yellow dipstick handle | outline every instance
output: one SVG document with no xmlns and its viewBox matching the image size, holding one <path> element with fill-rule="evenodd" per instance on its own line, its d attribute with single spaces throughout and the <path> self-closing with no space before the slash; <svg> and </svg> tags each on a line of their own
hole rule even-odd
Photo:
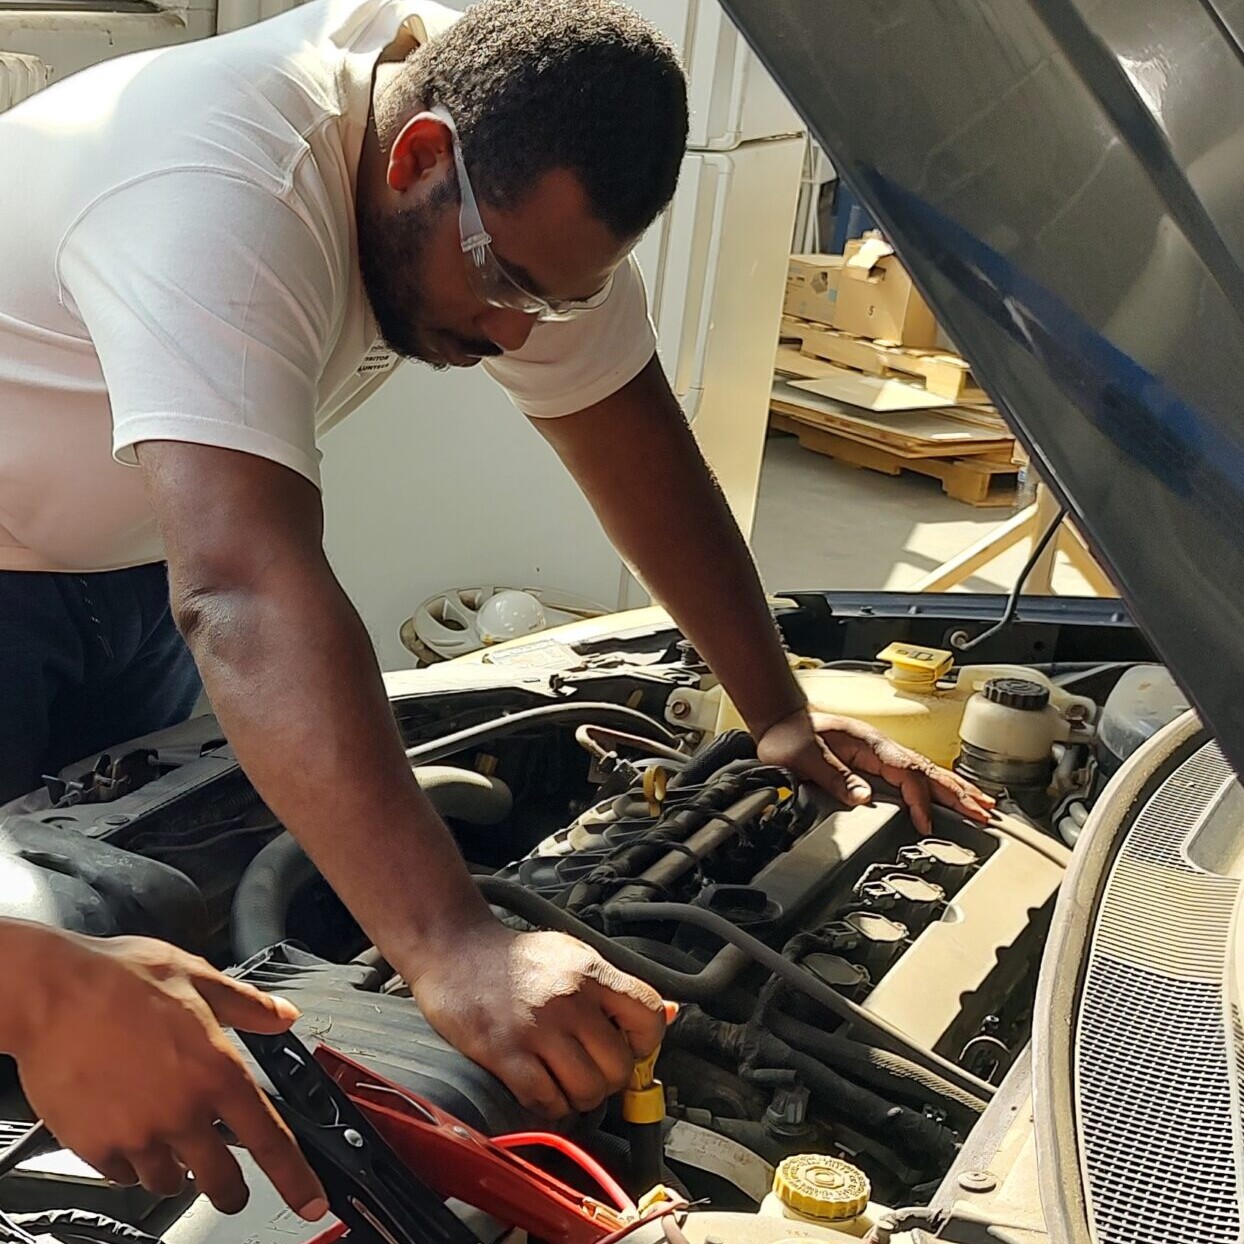
<svg viewBox="0 0 1244 1244">
<path fill-rule="evenodd" d="M 660 1050 L 659 1046 L 652 1053 L 635 1062 L 627 1088 L 622 1091 L 622 1111 L 624 1119 L 629 1123 L 642 1124 L 660 1123 L 664 1119 L 666 1107 L 663 1084 L 655 1078 L 655 1066 Z"/>
</svg>

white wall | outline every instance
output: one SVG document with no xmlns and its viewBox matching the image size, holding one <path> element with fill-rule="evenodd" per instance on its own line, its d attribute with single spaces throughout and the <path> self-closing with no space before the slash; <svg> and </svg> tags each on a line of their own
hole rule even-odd
<svg viewBox="0 0 1244 1244">
<path fill-rule="evenodd" d="M 539 435 L 483 371 L 437 373 L 409 363 L 322 440 L 327 551 L 345 588 L 361 612 L 385 670 L 411 664 L 398 639 L 398 627 L 424 599 L 449 588 L 488 585 L 551 587 L 594 599 L 609 609 L 641 605 L 648 599 L 629 577 L 577 489 Z M 802 139 L 749 145 L 732 153 L 689 154 L 678 201 L 685 204 L 664 260 L 658 258 L 667 233 L 665 219 L 640 246 L 641 263 L 659 278 L 651 285 L 665 362 L 676 384 L 697 383 L 693 428 L 745 532 L 750 530 L 759 478 L 791 223 L 803 154 Z M 692 378 L 699 326 L 707 315 L 702 376 Z"/>
<path fill-rule="evenodd" d="M 483 371 L 438 373 L 417 364 L 403 364 L 372 398 L 322 440 L 326 549 L 340 580 L 364 617 L 384 669 L 404 668 L 414 662 L 398 640 L 398 627 L 424 599 L 448 588 L 488 584 L 559 587 L 608 604 L 618 600 L 620 564 L 580 492 L 537 431 Z"/>
</svg>

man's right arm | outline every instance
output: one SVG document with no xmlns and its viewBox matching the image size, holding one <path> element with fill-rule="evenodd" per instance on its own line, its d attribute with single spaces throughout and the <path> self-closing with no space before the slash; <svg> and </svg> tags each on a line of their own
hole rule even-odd
<svg viewBox="0 0 1244 1244">
<path fill-rule="evenodd" d="M 177 622 L 192 650 L 214 709 L 248 776 L 282 822 L 292 828 L 374 942 L 398 963 L 426 950 L 447 949 L 460 930 L 491 918 L 451 839 L 412 776 L 365 628 L 338 583 L 323 551 L 319 492 L 304 478 L 266 459 L 226 449 L 173 442 L 143 442 L 136 449 L 166 546 L 172 605 Z M 428 875 L 437 877 L 437 885 L 419 884 Z"/>
<path fill-rule="evenodd" d="M 590 1107 L 624 1084 L 635 1056 L 655 1048 L 664 1025 L 656 992 L 617 971 L 575 940 L 553 933 L 516 935 L 499 924 L 482 900 L 449 833 L 420 790 L 409 767 L 366 630 L 334 576 L 323 551 L 320 494 L 304 477 L 264 458 L 212 446 L 148 440 L 136 450 L 166 545 L 174 614 L 194 654 L 214 709 L 245 771 L 272 810 L 299 840 L 389 962 L 406 977 L 426 1016 L 447 1039 L 503 1079 L 524 1104 L 551 1114 Z"/>
</svg>

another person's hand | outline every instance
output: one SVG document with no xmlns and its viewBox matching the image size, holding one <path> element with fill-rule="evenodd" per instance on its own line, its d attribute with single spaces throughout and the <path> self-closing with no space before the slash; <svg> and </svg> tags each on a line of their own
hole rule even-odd
<svg viewBox="0 0 1244 1244">
<path fill-rule="evenodd" d="M 662 1040 L 666 1012 L 659 994 L 644 983 L 610 966 L 592 948 L 559 932 L 515 933 L 490 918 L 473 926 L 450 947 L 406 974 L 414 997 L 436 1030 L 458 1049 L 499 1077 L 524 1106 L 551 1118 L 589 1110 L 626 1085 L 636 1058 L 650 1054 Z"/>
<path fill-rule="evenodd" d="M 203 960 L 159 942 L 140 938 L 94 939 L 33 926 L 6 928 L 5 974 L 17 974 L 23 985 L 20 1022 L 5 1025 L 7 1051 L 15 1057 L 26 1097 L 60 1142 L 108 1178 L 120 1184 L 140 1183 L 156 1195 L 176 1195 L 191 1171 L 199 1188 L 222 1212 L 235 1213 L 245 1206 L 248 1194 L 238 1165 L 214 1124 L 222 1120 L 263 1169 L 291 1208 L 310 1221 L 328 1212 L 323 1189 L 287 1128 L 251 1077 L 221 1025 L 263 1034 L 287 1030 L 299 1014 L 290 1003 L 220 974 Z"/>
<path fill-rule="evenodd" d="M 850 807 L 865 804 L 872 800 L 872 789 L 863 774 L 877 776 L 898 789 L 919 832 L 932 833 L 931 805 L 935 802 L 979 822 L 987 821 L 996 801 L 969 781 L 892 740 L 868 724 L 849 717 L 801 709 L 771 726 L 758 742 L 758 754 L 764 762 L 784 767 L 805 780 L 813 781 Z"/>
</svg>

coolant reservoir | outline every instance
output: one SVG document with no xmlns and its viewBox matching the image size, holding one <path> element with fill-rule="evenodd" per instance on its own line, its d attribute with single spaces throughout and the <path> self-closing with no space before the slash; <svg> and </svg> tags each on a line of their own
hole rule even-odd
<svg viewBox="0 0 1244 1244">
<path fill-rule="evenodd" d="M 870 1202 L 870 1182 L 862 1170 L 843 1159 L 817 1154 L 800 1154 L 783 1159 L 775 1172 L 772 1191 L 765 1197 L 759 1212 L 762 1217 L 776 1217 L 828 1227 L 847 1235 L 863 1237 L 887 1210 Z"/>
<path fill-rule="evenodd" d="M 1039 682 L 1050 690 L 1050 702 L 1061 710 L 1073 702 L 1091 714 L 1093 703 L 1067 694 L 1038 672 L 1016 665 L 970 665 L 961 667 L 952 681 L 953 652 L 896 642 L 877 655 L 890 666 L 884 673 L 835 669 L 796 669 L 796 675 L 813 708 L 866 721 L 894 740 L 926 756 L 943 767 L 950 767 L 958 753 L 960 725 L 967 700 L 991 679 L 1013 677 Z M 673 720 L 682 724 L 695 724 L 716 733 L 745 726 L 733 705 L 718 686 L 706 694 L 714 697 L 715 722 L 704 721 L 703 707 L 697 706 L 694 723 L 673 713 Z"/>
<path fill-rule="evenodd" d="M 1152 736 L 1189 708 L 1188 699 L 1165 668 L 1157 665 L 1136 665 L 1124 673 L 1106 700 L 1100 721 L 1098 758 L 1105 775 L 1112 775 L 1130 755 Z"/>
</svg>

